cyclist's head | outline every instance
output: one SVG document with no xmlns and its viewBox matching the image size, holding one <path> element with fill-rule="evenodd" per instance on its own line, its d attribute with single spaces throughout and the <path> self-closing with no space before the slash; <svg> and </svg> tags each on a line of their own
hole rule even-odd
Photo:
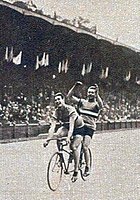
<svg viewBox="0 0 140 200">
<path fill-rule="evenodd" d="M 64 95 L 63 94 L 59 92 L 60 93 L 56 93 L 54 97 L 55 103 L 56 106 L 59 107 L 63 105 L 64 105 L 65 101 Z"/>
<path fill-rule="evenodd" d="M 90 86 L 87 91 L 87 96 L 90 100 L 95 98 L 96 97 L 98 85 L 97 84 L 93 84 L 95 85 Z"/>
</svg>

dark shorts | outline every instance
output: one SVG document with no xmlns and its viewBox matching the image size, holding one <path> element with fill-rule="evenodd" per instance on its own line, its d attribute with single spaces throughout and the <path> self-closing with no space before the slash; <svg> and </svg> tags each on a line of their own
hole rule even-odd
<svg viewBox="0 0 140 200">
<path fill-rule="evenodd" d="M 92 137 L 95 132 L 93 129 L 85 125 L 84 124 L 85 134 L 85 135 L 89 135 L 92 139 Z"/>
<path fill-rule="evenodd" d="M 73 136 L 80 135 L 84 137 L 85 135 L 89 135 L 92 139 L 93 133 L 94 135 L 94 130 L 90 128 L 85 125 L 83 127 L 74 129 Z"/>
</svg>

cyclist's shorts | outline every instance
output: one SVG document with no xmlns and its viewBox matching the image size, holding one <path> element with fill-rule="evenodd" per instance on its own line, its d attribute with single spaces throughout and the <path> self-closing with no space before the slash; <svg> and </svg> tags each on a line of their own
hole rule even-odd
<svg viewBox="0 0 140 200">
<path fill-rule="evenodd" d="M 85 125 L 84 126 L 84 135 L 88 135 L 92 138 L 93 135 L 95 131 L 91 128 Z"/>
<path fill-rule="evenodd" d="M 90 128 L 85 125 L 83 127 L 79 128 L 75 128 L 73 132 L 73 136 L 80 135 L 84 137 L 85 135 L 89 135 L 92 139 L 93 133 L 94 135 L 94 130 Z"/>
</svg>

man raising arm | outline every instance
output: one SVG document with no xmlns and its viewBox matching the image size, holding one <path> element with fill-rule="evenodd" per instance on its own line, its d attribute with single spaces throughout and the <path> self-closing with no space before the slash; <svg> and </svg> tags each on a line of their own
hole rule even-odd
<svg viewBox="0 0 140 200">
<path fill-rule="evenodd" d="M 78 98 L 76 95 L 73 95 L 75 88 L 82 84 L 82 83 L 78 81 L 71 89 L 68 94 L 67 97 L 72 99 L 75 104 L 76 102 L 78 112 L 83 119 L 84 123 L 85 123 L 84 128 L 83 148 L 84 150 L 86 165 L 85 172 L 85 176 L 87 176 L 90 174 L 89 169 L 90 171 L 89 154 L 88 147 L 89 147 L 92 137 L 96 129 L 96 119 L 97 119 L 101 109 L 102 109 L 103 105 L 103 102 L 99 94 L 99 89 L 97 85 L 98 84 L 95 84 L 91 86 L 87 89 L 87 95 L 85 99 Z"/>
</svg>

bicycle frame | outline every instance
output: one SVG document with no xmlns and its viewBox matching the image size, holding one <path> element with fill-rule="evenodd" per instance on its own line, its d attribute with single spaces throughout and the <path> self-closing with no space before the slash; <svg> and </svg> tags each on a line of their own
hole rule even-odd
<svg viewBox="0 0 140 200">
<path fill-rule="evenodd" d="M 60 144 L 58 139 L 58 142 L 57 140 L 58 151 L 61 158 L 63 170 L 65 174 L 69 174 L 70 173 L 69 168 L 71 161 L 72 156 L 73 158 L 73 153 L 69 150 L 64 149 L 64 147 L 68 145 L 69 144 L 65 141 L 67 143 L 63 144 L 63 143 L 60 138 Z M 65 155 L 66 153 L 68 155 L 67 164 L 66 162 L 66 158 L 64 157 Z"/>
<path fill-rule="evenodd" d="M 68 145 L 68 142 L 66 141 L 66 137 L 64 137 L 59 139 L 57 138 L 53 138 L 47 141 L 55 140 L 57 141 L 57 145 L 59 156 L 60 154 L 62 164 L 62 168 L 65 174 L 69 174 L 70 173 L 69 169 L 70 163 L 70 157 L 71 157 L 73 153 L 69 150 L 66 150 L 64 147 Z M 65 155 L 63 154 L 67 154 L 68 156 L 68 157 L 67 161 L 69 162 L 66 162 L 66 158 L 64 157 Z M 64 142 L 66 143 L 63 143 Z"/>
</svg>

